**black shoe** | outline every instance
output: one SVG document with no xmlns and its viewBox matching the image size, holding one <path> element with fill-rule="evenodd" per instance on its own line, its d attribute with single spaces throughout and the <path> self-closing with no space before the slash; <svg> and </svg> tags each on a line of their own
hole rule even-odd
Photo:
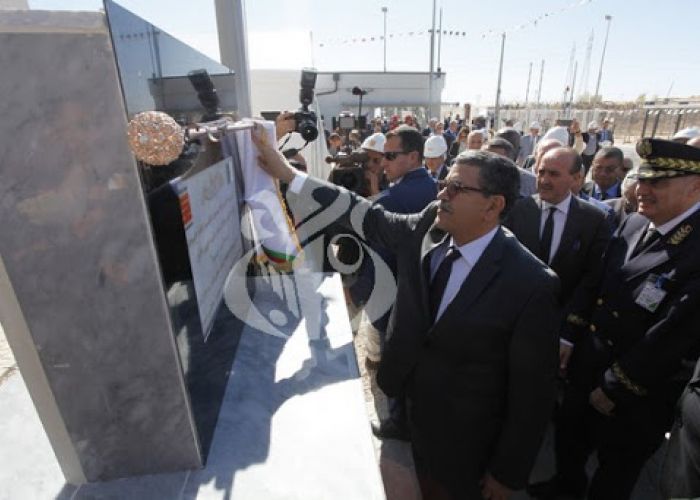
<svg viewBox="0 0 700 500">
<path fill-rule="evenodd" d="M 410 433 L 406 427 L 398 425 L 395 421 L 388 419 L 381 421 L 379 425 L 378 425 L 373 422 L 371 425 L 373 434 L 380 439 L 394 439 L 409 442 L 411 441 L 410 437 Z"/>
<path fill-rule="evenodd" d="M 537 483 L 530 484 L 525 488 L 528 495 L 536 499 L 543 500 L 576 500 L 583 499 L 585 495 L 585 491 L 576 490 L 570 485 L 564 485 L 562 481 L 556 476 L 549 480 Z"/>
</svg>

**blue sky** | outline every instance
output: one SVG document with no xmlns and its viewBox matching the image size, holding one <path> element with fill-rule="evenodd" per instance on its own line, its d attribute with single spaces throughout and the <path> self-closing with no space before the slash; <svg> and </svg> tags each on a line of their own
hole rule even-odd
<svg viewBox="0 0 700 500">
<path fill-rule="evenodd" d="M 501 0 L 497 3 L 484 0 L 438 0 L 437 5 L 443 9 L 443 30 L 466 32 L 464 37 L 447 36 L 442 39 L 441 68 L 448 74 L 442 101 L 469 102 L 480 105 L 494 101 L 500 50 L 500 32 L 507 31 L 502 94 L 504 102 L 525 100 L 529 63 L 533 62 L 530 100 L 534 100 L 539 80 L 540 61 L 545 60 L 542 100 L 560 100 L 564 90 L 572 46 L 575 42 L 579 77 L 576 85 L 581 89 L 588 37 L 595 31 L 587 87 L 594 92 L 606 27 L 605 14 L 613 17 L 600 90 L 605 99 L 634 99 L 641 94 L 652 96 L 684 96 L 700 94 L 700 47 L 697 40 L 697 22 L 700 17 L 700 0 L 686 0 Z M 323 71 L 348 70 L 382 71 L 383 65 L 383 45 L 379 38 L 383 33 L 382 5 L 387 7 L 387 32 L 394 35 L 387 43 L 387 70 L 427 71 L 429 66 L 429 36 L 415 34 L 430 29 L 432 20 L 432 0 L 247 0 L 250 67 L 296 69 L 312 65 Z M 218 59 L 214 0 L 120 0 L 120 4 L 212 57 Z M 101 7 L 100 0 L 28 0 L 31 8 L 50 9 L 95 10 Z M 516 28 L 546 13 L 550 15 L 520 29 Z M 375 42 L 342 42 L 375 36 Z"/>
</svg>

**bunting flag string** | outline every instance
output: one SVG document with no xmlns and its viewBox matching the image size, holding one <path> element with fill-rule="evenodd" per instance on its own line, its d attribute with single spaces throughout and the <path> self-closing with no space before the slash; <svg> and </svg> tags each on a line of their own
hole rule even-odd
<svg viewBox="0 0 700 500">
<path fill-rule="evenodd" d="M 503 33 L 510 33 L 532 27 L 538 27 L 540 22 L 547 20 L 581 6 L 588 5 L 595 0 L 577 0 L 559 9 L 544 13 L 526 22 L 515 25 L 508 29 L 504 29 L 496 30 L 492 29 L 479 33 L 474 33 L 461 30 L 448 29 L 436 30 L 436 34 L 442 34 L 443 37 L 450 37 L 453 39 L 472 37 L 476 37 L 482 39 L 499 36 Z M 357 36 L 349 38 L 333 38 L 323 41 L 317 45 L 322 48 L 326 47 L 378 42 L 384 42 L 384 35 L 367 36 Z M 399 38 L 416 38 L 428 36 L 432 35 L 432 29 L 412 31 L 393 33 L 387 35 L 388 40 Z"/>
</svg>

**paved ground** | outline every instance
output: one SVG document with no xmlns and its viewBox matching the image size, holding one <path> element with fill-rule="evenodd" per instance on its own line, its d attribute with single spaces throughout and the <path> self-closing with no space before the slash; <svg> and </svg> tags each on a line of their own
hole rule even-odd
<svg viewBox="0 0 700 500">
<path fill-rule="evenodd" d="M 0 385 L 16 371 L 16 364 L 1 325 L 0 326 Z"/>
<path fill-rule="evenodd" d="M 409 443 L 393 440 L 382 441 L 373 437 L 375 452 L 380 464 L 387 500 L 420 500 L 421 496 L 416 478 Z M 355 339 L 355 348 L 363 384 L 368 414 L 371 421 L 376 422 L 388 416 L 387 403 L 386 397 L 376 385 L 376 373 L 367 372 L 364 361 L 366 357 L 365 338 L 365 330 L 367 326 L 364 322 L 360 327 L 360 332 Z"/>
</svg>

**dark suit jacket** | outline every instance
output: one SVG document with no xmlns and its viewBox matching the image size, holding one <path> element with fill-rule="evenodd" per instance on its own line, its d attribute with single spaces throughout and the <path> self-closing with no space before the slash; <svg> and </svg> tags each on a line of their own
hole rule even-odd
<svg viewBox="0 0 700 500">
<path fill-rule="evenodd" d="M 615 228 L 619 227 L 628 214 L 625 210 L 625 199 L 621 197 L 604 200 L 603 202 L 611 208 L 612 208 L 615 216 L 614 219 L 614 226 Z"/>
<path fill-rule="evenodd" d="M 557 274 L 561 282 L 559 299 L 562 310 L 564 325 L 568 314 L 580 314 L 589 304 L 599 282 L 602 263 L 602 256 L 610 238 L 610 229 L 601 210 L 572 195 L 569 210 L 558 249 L 551 260 L 551 267 Z M 510 228 L 522 244 L 534 253 L 538 252 L 540 241 L 540 227 L 541 215 L 539 194 L 518 201 L 508 215 L 505 225 Z M 567 330 L 564 326 L 562 334 L 570 340 Z"/>
<path fill-rule="evenodd" d="M 586 193 L 587 195 L 592 197 L 594 193 L 595 183 L 592 181 L 587 181 L 582 188 L 582 191 Z M 616 190 L 613 197 L 607 199 L 618 198 L 622 196 L 621 189 L 621 182 L 617 182 Z"/>
<path fill-rule="evenodd" d="M 660 488 L 664 498 L 696 498 L 700 496 L 700 362 L 697 362 L 693 376 L 682 396 L 679 403 L 679 410 L 663 458 Z"/>
<path fill-rule="evenodd" d="M 456 157 L 457 155 L 458 157 L 459 151 L 460 141 L 456 140 L 454 141 L 453 141 L 449 149 L 448 161 L 450 161 Z"/>
<path fill-rule="evenodd" d="M 449 173 L 450 169 L 450 165 L 446 163 L 444 163 L 444 164 L 440 166 L 438 172 L 439 172 L 437 178 L 432 177 L 432 173 L 428 171 L 431 178 L 432 178 L 437 181 L 444 180 L 447 176 Z M 429 170 L 427 168 L 426 166 L 426 170 Z"/>
<path fill-rule="evenodd" d="M 700 337 L 697 330 L 700 321 L 700 211 L 692 215 L 659 240 L 633 258 L 626 260 L 626 256 L 642 237 L 649 221 L 639 213 L 631 214 L 624 222 L 606 253 L 603 280 L 596 298 L 585 318 L 590 324 L 576 346 L 569 368 L 572 382 L 584 390 L 601 387 L 618 408 L 646 408 L 671 412 L 690 373 L 684 372 L 682 360 L 697 359 Z M 648 279 L 660 286 L 666 293 L 653 313 L 635 303 Z"/>
<path fill-rule="evenodd" d="M 432 203 L 421 214 L 401 215 L 388 212 L 340 188 L 309 178 L 299 199 L 302 203 L 313 198 L 323 206 L 347 207 L 336 221 L 346 229 L 364 233 L 370 243 L 382 245 L 396 254 L 397 262 L 398 292 L 389 323 L 387 341 L 378 374 L 378 384 L 388 396 L 406 395 L 409 399 L 414 448 L 429 464 L 436 477 L 459 498 L 479 497 L 478 481 L 487 469 L 499 481 L 516 490 L 525 485 L 553 406 L 558 359 L 556 295 L 557 278 L 524 248 L 509 231 L 500 228 L 452 302 L 434 326 L 430 318 L 428 301 L 430 252 L 448 237 L 443 231 L 433 226 L 438 204 Z"/>
<path fill-rule="evenodd" d="M 437 185 L 427 168 L 419 168 L 404 175 L 401 181 L 380 193 L 375 202 L 391 212 L 406 214 L 420 212 L 430 203 L 436 199 L 437 193 Z M 354 303 L 358 305 L 364 304 L 368 299 L 374 285 L 374 269 L 369 259 L 365 258 L 353 284 L 349 290 Z M 373 246 L 374 250 L 378 252 L 395 275 L 396 271 L 396 261 L 393 253 L 382 247 Z M 384 317 L 372 322 L 379 331 L 385 331 L 388 318 Z"/>
</svg>

